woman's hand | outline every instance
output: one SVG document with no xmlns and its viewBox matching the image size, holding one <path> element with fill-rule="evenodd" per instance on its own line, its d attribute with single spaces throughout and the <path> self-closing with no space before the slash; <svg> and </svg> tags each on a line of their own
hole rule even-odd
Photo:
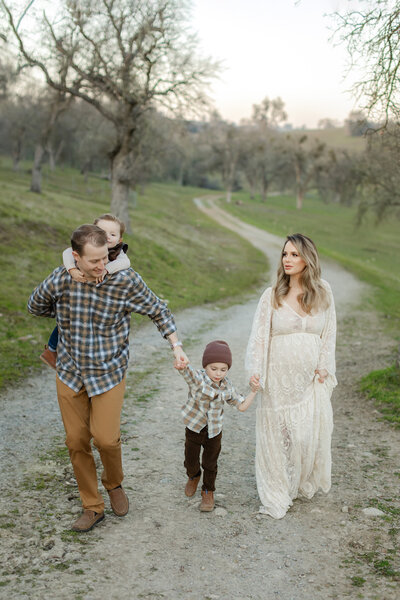
<svg viewBox="0 0 400 600">
<path fill-rule="evenodd" d="M 328 376 L 328 371 L 325 369 L 316 369 L 315 372 L 315 374 L 319 376 L 318 379 L 318 381 L 323 384 Z"/>
</svg>

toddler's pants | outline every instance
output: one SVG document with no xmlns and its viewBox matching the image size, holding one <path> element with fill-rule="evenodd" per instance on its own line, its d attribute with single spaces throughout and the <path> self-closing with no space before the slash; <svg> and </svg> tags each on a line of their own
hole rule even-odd
<svg viewBox="0 0 400 600">
<path fill-rule="evenodd" d="M 185 459 L 184 464 L 188 477 L 195 477 L 201 474 L 200 463 L 200 456 L 201 448 L 203 448 L 202 459 L 201 465 L 203 469 L 203 479 L 202 490 L 215 491 L 215 484 L 218 468 L 217 462 L 221 449 L 222 430 L 216 437 L 208 438 L 208 428 L 206 426 L 198 433 L 191 430 L 186 427 L 185 446 Z"/>
<path fill-rule="evenodd" d="M 54 352 L 57 350 L 58 340 L 58 327 L 56 326 L 53 330 L 49 338 L 48 342 L 48 346 L 50 350 Z"/>
</svg>

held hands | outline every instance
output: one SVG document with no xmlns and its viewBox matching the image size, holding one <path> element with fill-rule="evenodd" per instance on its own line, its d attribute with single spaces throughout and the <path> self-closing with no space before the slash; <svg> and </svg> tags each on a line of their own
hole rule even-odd
<svg viewBox="0 0 400 600">
<path fill-rule="evenodd" d="M 183 350 L 180 346 L 178 346 L 173 349 L 174 357 L 174 368 L 178 370 L 183 370 L 189 364 L 189 360 L 187 356 Z"/>
<path fill-rule="evenodd" d="M 69 273 L 71 277 L 74 281 L 82 283 L 86 283 L 87 281 L 85 277 L 81 271 L 77 268 L 73 268 L 69 270 Z"/>
<path fill-rule="evenodd" d="M 250 387 L 252 392 L 256 392 L 261 388 L 260 381 L 260 377 L 257 373 L 256 375 L 252 375 L 249 382 Z"/>
<path fill-rule="evenodd" d="M 315 374 L 319 376 L 318 379 L 318 380 L 320 383 L 324 383 L 326 378 L 328 377 L 328 371 L 325 369 L 316 369 L 315 372 Z"/>
</svg>

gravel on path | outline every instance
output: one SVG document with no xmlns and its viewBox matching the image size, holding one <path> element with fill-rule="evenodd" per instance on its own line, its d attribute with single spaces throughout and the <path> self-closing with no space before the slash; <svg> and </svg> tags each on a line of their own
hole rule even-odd
<svg viewBox="0 0 400 600">
<path fill-rule="evenodd" d="M 81 535 L 68 531 L 80 508 L 77 489 L 62 442 L 63 434 L 56 399 L 54 373 L 49 370 L 3 395 L 0 408 L 2 493 L 0 500 L 1 564 L 0 597 L 15 600 L 20 598 L 65 600 L 154 599 L 183 600 L 316 600 L 351 598 L 394 600 L 398 597 L 398 572 L 400 568 L 395 550 L 399 543 L 399 470 L 400 444 L 398 432 L 379 420 L 377 410 L 358 393 L 358 380 L 363 374 L 388 363 L 391 344 L 379 333 L 377 317 L 362 308 L 363 286 L 351 275 L 333 263 L 324 263 L 324 277 L 330 281 L 336 298 L 339 326 L 337 358 L 339 387 L 334 391 L 333 486 L 329 495 L 319 494 L 311 501 L 297 500 L 284 519 L 277 521 L 260 514 L 254 474 L 255 412 L 252 407 L 244 415 L 227 406 L 225 420 L 214 513 L 199 513 L 200 494 L 188 500 L 183 492 L 186 479 L 183 464 L 184 427 L 179 412 L 187 392 L 186 384 L 173 368 L 170 351 L 150 322 L 132 333 L 132 356 L 122 421 L 125 486 L 130 498 L 130 513 L 120 520 L 107 508 L 105 520 L 89 534 Z M 252 297 L 232 307 L 205 306 L 188 309 L 175 315 L 180 334 L 193 365 L 199 365 L 204 345 L 213 338 L 227 339 L 233 351 L 232 380 L 245 391 L 247 387 L 243 369 L 244 352 L 258 297 Z M 265 251 L 274 272 L 282 241 L 222 214 L 224 222 Z M 222 216 L 208 205 L 209 215 L 216 219 Z M 382 513 L 366 511 L 372 506 Z"/>
</svg>

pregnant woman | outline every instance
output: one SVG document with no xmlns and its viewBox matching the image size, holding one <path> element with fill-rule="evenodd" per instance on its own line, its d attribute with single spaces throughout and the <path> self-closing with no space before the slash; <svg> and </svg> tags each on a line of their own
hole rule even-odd
<svg viewBox="0 0 400 600">
<path fill-rule="evenodd" d="M 256 310 L 246 356 L 246 368 L 253 383 L 260 380 L 262 392 L 257 409 L 256 434 L 256 475 L 258 492 L 262 503 L 259 512 L 281 519 L 299 495 L 311 499 L 318 489 L 328 492 L 331 485 L 331 439 L 333 424 L 330 397 L 336 384 L 335 362 L 336 317 L 333 297 L 329 284 L 322 279 L 317 249 L 311 239 L 301 234 L 287 236 L 283 248 L 275 286 L 264 291 Z"/>
</svg>

